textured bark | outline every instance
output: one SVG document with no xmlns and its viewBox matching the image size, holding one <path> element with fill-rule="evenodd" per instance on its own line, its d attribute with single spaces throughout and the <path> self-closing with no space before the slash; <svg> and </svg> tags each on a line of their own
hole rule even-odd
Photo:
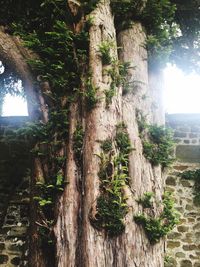
<svg viewBox="0 0 200 267">
<path fill-rule="evenodd" d="M 147 53 L 144 46 L 146 36 L 142 28 L 141 24 L 137 23 L 130 29 L 119 34 L 118 38 L 120 47 L 123 47 L 121 56 L 124 61 L 131 60 L 131 64 L 136 67 L 131 72 L 131 79 L 134 81 L 138 81 L 140 86 L 136 88 L 136 93 L 133 87 L 133 93 L 123 97 L 123 119 L 128 127 L 129 134 L 135 150 L 130 157 L 130 164 L 129 168 L 130 174 L 131 187 L 134 199 L 137 199 L 146 192 L 155 192 L 156 196 L 160 199 L 163 191 L 163 184 L 162 175 L 160 167 L 156 167 L 152 168 L 151 164 L 146 160 L 142 154 L 142 144 L 139 136 L 136 117 L 137 110 L 140 110 L 146 117 L 149 123 L 160 123 L 163 114 L 158 115 L 159 121 L 154 121 L 154 115 L 152 111 L 152 103 L 154 100 L 149 85 L 147 57 Z M 162 242 L 152 246 L 147 241 L 143 231 L 141 228 L 130 221 L 127 227 L 126 236 L 124 243 L 126 247 L 124 251 L 129 251 L 131 256 L 124 261 L 124 266 L 133 266 L 137 267 L 148 266 L 163 266 L 163 246 Z M 134 214 L 139 211 L 137 203 L 133 201 L 132 204 Z"/>
<path fill-rule="evenodd" d="M 131 29 L 119 33 L 117 39 L 112 15 L 107 0 L 102 2 L 92 15 L 93 15 L 95 23 L 90 30 L 90 66 L 92 71 L 94 84 L 98 88 L 98 95 L 101 100 L 98 104 L 96 108 L 89 113 L 84 112 L 85 116 L 82 119 L 85 125 L 85 129 L 83 169 L 83 175 L 79 176 L 73 156 L 72 143 L 72 139 L 70 139 L 68 150 L 68 164 L 67 176 L 69 180 L 69 184 L 60 200 L 58 220 L 55 229 L 57 238 L 58 262 L 59 267 L 77 266 L 94 267 L 92 266 L 107 267 L 163 267 L 163 245 L 162 241 L 154 246 L 150 245 L 144 233 L 143 229 L 135 224 L 133 220 L 133 215 L 138 213 L 140 209 L 136 201 L 144 192 L 151 191 L 155 192 L 158 199 L 161 199 L 163 188 L 162 176 L 160 167 L 152 168 L 151 164 L 146 160 L 142 154 L 142 145 L 139 136 L 136 118 L 136 110 L 141 110 L 147 117 L 149 123 L 153 122 L 152 105 L 152 94 L 149 89 L 148 80 L 147 54 L 144 48 L 145 36 L 143 29 L 139 23 L 134 24 Z M 99 194 L 99 179 L 98 175 L 99 167 L 99 160 L 96 154 L 100 154 L 101 149 L 98 140 L 103 140 L 114 136 L 116 123 L 124 121 L 127 126 L 132 145 L 135 149 L 130 156 L 130 188 L 128 185 L 124 190 L 128 199 L 129 211 L 125 219 L 126 229 L 124 233 L 120 237 L 114 238 L 109 238 L 104 231 L 98 231 L 92 227 L 89 218 L 89 214 L 96 201 Z M 130 71 L 130 80 L 134 81 L 129 94 L 122 96 L 122 88 L 118 88 L 117 93 L 108 109 L 105 108 L 105 98 L 104 91 L 108 90 L 110 81 L 108 77 L 103 73 L 104 67 L 98 54 L 98 48 L 103 40 L 112 40 L 117 46 L 122 48 L 120 58 L 125 62 L 130 62 L 134 69 Z M 77 109 L 76 108 L 71 111 L 71 135 L 74 129 Z M 112 54 L 117 55 L 116 48 Z M 145 93 L 146 97 L 142 97 Z"/>
</svg>

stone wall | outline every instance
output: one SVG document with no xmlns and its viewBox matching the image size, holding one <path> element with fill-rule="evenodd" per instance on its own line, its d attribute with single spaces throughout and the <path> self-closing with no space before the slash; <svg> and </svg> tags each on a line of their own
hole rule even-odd
<svg viewBox="0 0 200 267">
<path fill-rule="evenodd" d="M 194 201 L 194 181 L 182 179 L 179 174 L 187 170 L 194 170 L 200 168 L 200 114 L 176 114 L 167 116 L 167 124 L 174 129 L 175 139 L 177 144 L 175 153 L 177 159 L 166 180 L 166 190 L 173 192 L 175 197 L 176 207 L 180 213 L 180 223 L 168 236 L 166 247 L 166 267 L 200 267 L 200 207 Z"/>
<path fill-rule="evenodd" d="M 28 217 L 29 211 L 29 184 L 30 180 L 28 170 L 30 166 L 30 161 L 28 144 L 23 139 L 19 140 L 15 139 L 15 136 L 12 131 L 21 127 L 27 121 L 27 117 L 0 117 L 0 266 L 4 267 L 27 266 L 28 246 L 28 240 L 27 235 L 29 223 Z"/>
</svg>

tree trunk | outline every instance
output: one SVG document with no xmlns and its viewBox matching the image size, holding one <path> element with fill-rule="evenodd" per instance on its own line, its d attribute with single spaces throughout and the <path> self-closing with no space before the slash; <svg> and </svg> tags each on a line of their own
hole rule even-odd
<svg viewBox="0 0 200 267">
<path fill-rule="evenodd" d="M 89 63 L 92 76 L 92 83 L 97 89 L 98 104 L 89 112 L 82 97 L 82 101 L 76 101 L 70 104 L 69 111 L 69 137 L 65 148 L 67 160 L 66 164 L 65 177 L 67 184 L 61 196 L 56 204 L 56 223 L 54 227 L 54 232 L 56 241 L 55 266 L 62 267 L 82 266 L 87 267 L 163 267 L 163 240 L 153 246 L 149 242 L 142 227 L 137 225 L 132 217 L 142 210 L 137 201 L 145 192 L 154 192 L 160 201 L 163 191 L 163 180 L 160 166 L 153 167 L 143 155 L 142 142 L 139 135 L 137 117 L 138 111 L 144 115 L 149 123 L 163 123 L 163 113 L 151 108 L 156 96 L 153 92 L 154 82 L 149 83 L 147 53 L 144 47 L 146 38 L 144 30 L 139 22 L 133 24 L 129 29 L 116 33 L 113 16 L 110 9 L 110 4 L 109 0 L 103 0 L 92 13 L 93 23 L 90 29 Z M 125 230 L 120 236 L 110 237 L 104 229 L 96 229 L 91 222 L 91 213 L 98 214 L 97 201 L 101 193 L 99 173 L 101 161 L 98 155 L 102 153 L 101 142 L 107 139 L 115 140 L 116 126 L 122 122 L 127 126 L 127 130 L 133 149 L 129 156 L 129 182 L 123 186 L 123 194 L 128 205 L 128 211 L 124 219 Z M 16 40 L 1 31 L 0 40 L 0 55 L 9 61 L 21 75 L 28 98 L 29 111 L 34 119 L 37 108 L 33 107 L 32 99 L 37 102 L 43 114 L 43 121 L 45 121 L 45 101 L 40 92 L 34 92 L 33 77 L 26 62 L 27 56 L 18 41 L 16 45 Z M 117 61 L 118 57 L 123 62 L 130 62 L 132 68 L 129 69 L 130 91 L 124 95 L 122 86 L 118 86 L 115 94 L 108 108 L 106 104 L 105 92 L 109 90 L 112 83 L 107 71 L 109 67 L 102 65 L 102 61 L 99 55 L 99 47 L 103 41 L 110 40 L 113 44 L 111 54 Z M 39 267 L 49 267 L 50 265 L 47 259 L 41 251 L 38 242 L 33 241 L 30 250 L 31 255 L 30 266 Z M 84 137 L 81 164 L 75 159 L 74 146 L 74 132 L 80 123 L 84 130 Z M 33 185 L 45 170 L 44 161 L 36 159 L 34 166 Z M 13 46 L 8 47 L 8 43 L 12 41 Z M 36 220 L 37 215 L 35 213 L 32 220 Z M 36 231 L 32 239 L 37 238 Z M 155 117 L 155 113 L 161 115 Z"/>
<path fill-rule="evenodd" d="M 60 200 L 59 207 L 58 221 L 55 229 L 57 238 L 58 267 L 79 266 L 92 266 L 107 267 L 112 266 L 159 267 L 163 266 L 163 243 L 161 242 L 153 246 L 150 245 L 141 227 L 137 226 L 133 220 L 133 215 L 138 213 L 139 209 L 137 202 L 135 200 L 148 191 L 156 192 L 157 197 L 161 200 L 161 195 L 163 191 L 163 181 L 160 167 L 152 167 L 142 154 L 142 145 L 139 136 L 136 115 L 136 111 L 139 110 L 148 116 L 149 123 L 153 121 L 153 114 L 151 109 L 152 101 L 151 94 L 148 83 L 148 76 L 147 55 L 144 45 L 146 37 L 140 23 L 135 23 L 131 29 L 120 32 L 117 38 L 112 15 L 107 1 L 99 6 L 94 13 L 95 19 L 95 25 L 92 26 L 90 32 L 90 65 L 93 75 L 93 82 L 98 89 L 98 95 L 101 101 L 92 112 L 83 112 L 81 120 L 85 126 L 85 134 L 83 156 L 83 171 L 82 175 L 78 172 L 76 164 L 74 161 L 72 145 L 72 135 L 77 114 L 77 106 L 74 105 L 71 110 L 71 125 L 70 130 L 71 136 L 68 148 L 68 164 L 67 176 L 69 179 L 69 183 L 63 195 Z M 125 219 L 126 228 L 124 233 L 119 237 L 109 238 L 104 231 L 99 231 L 93 228 L 89 219 L 90 211 L 97 199 L 99 194 L 99 179 L 98 175 L 99 167 L 99 158 L 95 155 L 100 154 L 101 150 L 98 140 L 105 140 L 114 136 L 116 125 L 123 120 L 127 127 L 132 146 L 134 149 L 130 156 L 129 169 L 130 181 L 130 185 L 125 187 L 125 192 L 128 199 L 129 211 Z M 120 59 L 125 62 L 130 62 L 133 68 L 129 73 L 129 79 L 133 82 L 130 91 L 127 95 L 122 96 L 122 88 L 119 87 L 117 93 L 108 109 L 105 108 L 105 100 L 104 91 L 108 90 L 109 84 L 108 78 L 104 73 L 104 68 L 98 55 L 98 49 L 101 42 L 110 39 L 120 48 Z M 116 56 L 117 52 L 116 49 L 112 52 Z M 148 97 L 141 97 L 146 94 Z"/>
</svg>

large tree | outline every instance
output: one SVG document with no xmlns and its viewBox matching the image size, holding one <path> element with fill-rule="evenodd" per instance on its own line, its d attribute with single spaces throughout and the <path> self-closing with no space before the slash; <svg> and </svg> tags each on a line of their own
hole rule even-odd
<svg viewBox="0 0 200 267">
<path fill-rule="evenodd" d="M 169 196 L 163 196 L 164 179 L 163 171 L 170 161 L 169 153 L 171 148 L 170 133 L 159 125 L 164 123 L 163 107 L 160 103 L 160 92 L 162 87 L 161 70 L 163 61 L 173 56 L 175 41 L 179 40 L 182 27 L 180 16 L 174 4 L 167 0 L 158 1 L 154 0 L 142 1 L 127 0 L 123 1 L 115 0 L 88 1 L 68 0 L 44 0 L 28 1 L 1 0 L 0 59 L 5 68 L 1 83 L 2 88 L 9 88 L 8 83 L 11 77 L 22 80 L 28 103 L 29 114 L 32 121 L 23 132 L 30 137 L 33 145 L 32 194 L 32 218 L 29 266 L 40 267 L 58 266 L 62 267 L 73 266 L 102 266 L 163 267 L 164 250 L 162 237 L 176 224 L 176 219 Z"/>
</svg>

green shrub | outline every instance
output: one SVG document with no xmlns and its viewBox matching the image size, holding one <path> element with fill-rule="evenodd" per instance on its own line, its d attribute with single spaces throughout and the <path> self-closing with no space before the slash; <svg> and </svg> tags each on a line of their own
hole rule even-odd
<svg viewBox="0 0 200 267">
<path fill-rule="evenodd" d="M 142 208 L 151 208 L 153 206 L 152 197 L 154 196 L 153 192 L 146 192 L 143 197 L 140 198 L 136 201 L 144 207 Z"/>
<path fill-rule="evenodd" d="M 99 46 L 99 50 L 102 61 L 102 64 L 105 65 L 109 65 L 111 64 L 113 59 L 111 55 L 111 51 L 114 47 L 114 44 L 110 41 L 106 41 L 102 42 Z"/>
<path fill-rule="evenodd" d="M 100 179 L 100 195 L 97 200 L 95 218 L 91 215 L 90 217 L 92 225 L 99 230 L 104 229 L 108 235 L 112 237 L 120 235 L 124 231 L 125 227 L 124 222 L 124 218 L 128 211 L 128 208 L 124 194 L 123 188 L 128 184 L 128 160 L 129 154 L 132 149 L 131 147 L 129 138 L 124 123 L 120 123 L 117 127 L 117 131 L 115 140 L 117 144 L 113 144 L 111 139 L 106 139 L 101 145 L 103 152 L 98 156 L 100 160 L 100 167 L 98 175 Z M 116 154 L 113 153 L 114 145 L 116 145 Z"/>
<path fill-rule="evenodd" d="M 148 139 L 143 138 L 143 153 L 146 158 L 150 161 L 152 165 L 156 165 L 160 164 L 163 168 L 168 166 L 173 163 L 174 159 L 172 156 L 174 146 L 173 135 L 172 131 L 170 129 L 163 126 L 152 125 L 148 125 L 147 127 Z"/>
<path fill-rule="evenodd" d="M 167 192 L 163 195 L 162 207 L 163 205 L 163 210 L 161 214 L 157 217 L 148 215 L 143 213 L 141 214 L 135 215 L 134 218 L 135 222 L 143 227 L 148 239 L 149 239 L 150 243 L 153 244 L 157 243 L 158 241 L 169 233 L 179 221 L 179 216 L 177 212 L 174 207 L 174 201 L 171 196 L 171 193 Z M 153 206 L 148 207 L 151 209 L 152 207 Z"/>
</svg>

